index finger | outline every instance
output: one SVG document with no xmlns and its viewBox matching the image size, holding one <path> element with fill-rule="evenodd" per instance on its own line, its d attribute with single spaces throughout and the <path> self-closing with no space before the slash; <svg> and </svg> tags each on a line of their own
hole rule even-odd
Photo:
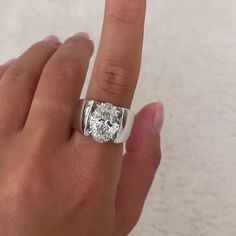
<svg viewBox="0 0 236 236">
<path fill-rule="evenodd" d="M 105 16 L 102 34 L 99 49 L 87 95 L 87 99 L 91 99 L 102 102 L 111 103 L 114 105 L 128 108 L 131 104 L 139 74 L 142 50 L 145 13 L 146 5 L 146 0 L 106 0 Z M 112 197 L 115 197 L 116 190 L 120 175 L 122 163 L 122 145 L 110 143 L 105 143 L 101 144 L 97 143 L 90 138 L 85 137 L 76 132 L 75 138 L 73 142 L 79 151 L 84 150 L 84 154 L 79 161 L 81 167 L 82 165 L 84 173 L 90 174 L 92 170 L 96 170 L 97 174 L 96 179 L 102 179 L 102 182 L 105 183 L 106 192 L 110 193 L 109 189 L 111 189 Z M 89 147 L 87 150 L 82 147 Z"/>
<path fill-rule="evenodd" d="M 104 22 L 102 34 L 99 48 L 92 76 L 87 95 L 87 98 L 99 101 L 112 103 L 117 106 L 130 107 L 138 80 L 140 69 L 142 50 L 145 15 L 146 7 L 146 0 L 106 0 L 106 6 Z"/>
</svg>

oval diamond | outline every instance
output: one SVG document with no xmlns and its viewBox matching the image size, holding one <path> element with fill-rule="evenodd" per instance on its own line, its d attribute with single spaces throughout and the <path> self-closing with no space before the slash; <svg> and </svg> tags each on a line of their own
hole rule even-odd
<svg viewBox="0 0 236 236">
<path fill-rule="evenodd" d="M 97 103 L 97 102 L 93 104 L 88 122 L 87 131 L 96 141 L 102 143 L 117 139 L 116 138 L 120 127 L 122 115 L 122 108 L 120 108 L 108 103 Z"/>
</svg>

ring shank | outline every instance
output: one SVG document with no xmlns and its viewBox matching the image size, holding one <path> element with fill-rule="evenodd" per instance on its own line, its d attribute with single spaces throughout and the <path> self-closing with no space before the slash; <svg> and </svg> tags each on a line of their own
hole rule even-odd
<svg viewBox="0 0 236 236">
<path fill-rule="evenodd" d="M 124 108 L 124 113 L 122 123 L 120 129 L 116 138 L 114 141 L 114 143 L 123 143 L 127 141 L 130 136 L 132 130 L 135 117 L 135 115 L 131 110 Z"/>
<path fill-rule="evenodd" d="M 76 107 L 74 117 L 73 124 L 73 128 L 80 132 L 82 134 L 84 134 L 83 121 L 82 123 L 83 119 L 83 116 L 84 110 L 86 103 L 86 99 L 80 99 L 77 104 Z"/>
</svg>

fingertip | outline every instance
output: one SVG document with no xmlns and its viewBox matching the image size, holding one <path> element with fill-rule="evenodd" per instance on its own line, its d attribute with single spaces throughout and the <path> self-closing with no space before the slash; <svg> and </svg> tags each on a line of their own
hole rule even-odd
<svg viewBox="0 0 236 236">
<path fill-rule="evenodd" d="M 75 34 L 74 33 L 74 37 L 78 37 L 83 38 L 89 41 L 90 45 L 91 53 L 91 57 L 93 55 L 94 49 L 94 42 L 91 38 L 89 34 L 86 32 L 79 32 Z"/>
<path fill-rule="evenodd" d="M 157 134 L 159 135 L 162 129 L 164 122 L 164 107 L 163 103 L 160 102 L 155 104 L 155 113 L 153 119 L 153 128 L 156 133 Z"/>
<path fill-rule="evenodd" d="M 79 32 L 77 33 L 76 33 L 72 36 L 65 40 L 64 44 L 67 43 L 72 42 L 76 43 L 80 42 L 79 43 L 83 42 L 84 46 L 87 48 L 88 48 L 89 53 L 89 57 L 93 57 L 92 56 L 94 52 L 94 44 L 93 39 L 92 41 L 88 33 L 84 32 Z"/>
<path fill-rule="evenodd" d="M 87 38 L 88 39 L 90 40 L 90 37 L 88 33 L 86 32 L 77 32 L 79 33 L 75 33 L 74 36 Z"/>
<path fill-rule="evenodd" d="M 159 102 L 155 102 L 149 104 L 145 106 L 137 113 L 131 135 L 127 143 L 126 144 L 126 150 L 134 152 L 139 150 L 144 147 L 144 143 L 148 143 L 148 146 L 157 141 L 154 140 L 158 139 L 159 141 L 159 135 L 163 124 L 164 116 L 164 108 L 163 103 Z"/>
<path fill-rule="evenodd" d="M 154 120 L 154 116 L 157 115 L 159 115 L 158 119 L 163 118 L 164 120 L 164 106 L 162 102 L 153 102 L 143 107 L 137 114 L 137 119 L 143 122 L 148 121 L 146 120 L 150 121 L 151 119 Z M 153 122 L 148 122 L 151 124 L 153 124 Z"/>
<path fill-rule="evenodd" d="M 57 46 L 61 45 L 60 39 L 56 36 L 55 35 L 52 35 L 48 36 L 41 41 L 51 43 Z"/>
</svg>

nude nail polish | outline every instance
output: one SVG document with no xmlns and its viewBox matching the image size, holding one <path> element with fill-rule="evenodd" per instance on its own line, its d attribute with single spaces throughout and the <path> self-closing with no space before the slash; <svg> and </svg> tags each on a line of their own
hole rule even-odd
<svg viewBox="0 0 236 236">
<path fill-rule="evenodd" d="M 164 105 L 161 103 L 157 103 L 156 106 L 156 110 L 154 114 L 153 127 L 155 131 L 158 135 L 160 134 L 163 126 L 164 120 Z"/>
<path fill-rule="evenodd" d="M 90 37 L 88 33 L 84 32 L 79 32 L 74 35 L 75 36 L 83 37 L 89 39 L 90 39 Z"/>
<path fill-rule="evenodd" d="M 59 38 L 57 36 L 53 35 L 52 35 L 50 36 L 49 36 L 44 39 L 43 40 L 43 41 L 48 42 L 54 43 L 55 44 L 59 44 L 60 42 Z"/>
</svg>

